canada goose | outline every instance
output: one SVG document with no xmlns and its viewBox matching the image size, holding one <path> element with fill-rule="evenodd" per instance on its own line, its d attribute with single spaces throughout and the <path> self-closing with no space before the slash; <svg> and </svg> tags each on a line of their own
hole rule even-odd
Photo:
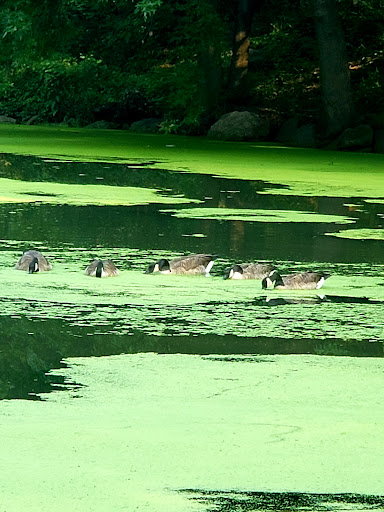
<svg viewBox="0 0 384 512">
<path fill-rule="evenodd" d="M 14 269 L 27 271 L 30 273 L 49 271 L 53 268 L 45 257 L 38 251 L 30 250 L 25 252 L 16 264 Z"/>
<path fill-rule="evenodd" d="M 246 263 L 242 264 L 237 264 L 226 270 L 224 274 L 224 279 L 262 279 L 268 276 L 276 267 L 270 264 L 258 263 Z"/>
<path fill-rule="evenodd" d="M 262 280 L 262 288 L 265 289 L 269 288 L 284 289 L 318 289 L 322 287 L 325 281 L 330 275 L 322 272 L 306 272 L 291 274 L 283 277 L 275 270 Z"/>
<path fill-rule="evenodd" d="M 104 277 L 108 277 L 117 276 L 119 273 L 119 271 L 111 260 L 107 259 L 108 260 L 95 259 L 97 260 L 92 261 L 85 270 L 85 274 L 91 276 L 97 277 L 99 278 Z"/>
<path fill-rule="evenodd" d="M 158 272 L 164 274 L 187 274 L 194 275 L 203 274 L 208 275 L 214 263 L 216 256 L 207 254 L 191 254 L 191 255 L 179 257 L 171 260 L 163 258 L 154 263 L 151 263 L 147 268 L 146 273 L 153 273 Z"/>
</svg>

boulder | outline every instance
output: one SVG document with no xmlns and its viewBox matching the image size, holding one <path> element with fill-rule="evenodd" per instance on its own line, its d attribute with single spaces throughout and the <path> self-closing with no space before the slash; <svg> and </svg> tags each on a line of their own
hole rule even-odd
<svg viewBox="0 0 384 512">
<path fill-rule="evenodd" d="M 130 131 L 140 133 L 157 133 L 159 132 L 160 124 L 162 120 L 159 118 L 145 118 L 138 121 L 132 123 L 129 129 Z"/>
<path fill-rule="evenodd" d="M 337 148 L 343 150 L 355 149 L 360 150 L 370 148 L 372 147 L 373 139 L 373 130 L 371 126 L 367 124 L 362 124 L 352 128 L 348 128 L 344 130 L 338 139 L 337 144 Z"/>
<path fill-rule="evenodd" d="M 378 129 L 374 131 L 374 152 L 377 153 L 384 153 L 384 129 Z"/>
<path fill-rule="evenodd" d="M 316 145 L 315 132 L 315 125 L 310 123 L 298 127 L 296 134 L 296 139 L 294 142 L 294 144 L 300 147 L 313 147 Z"/>
<path fill-rule="evenodd" d="M 98 120 L 100 121 L 96 121 L 86 126 L 86 128 L 95 129 L 115 129 L 117 128 L 117 124 L 115 123 L 103 120 Z"/>
<path fill-rule="evenodd" d="M 294 118 L 290 118 L 285 121 L 281 126 L 278 131 L 275 139 L 279 142 L 283 142 L 285 143 L 292 144 L 295 138 L 295 135 L 298 129 L 298 119 Z"/>
<path fill-rule="evenodd" d="M 276 138 L 277 142 L 281 142 L 295 146 L 302 147 L 313 147 L 316 145 L 315 132 L 315 125 L 310 123 L 299 126 L 298 118 L 291 118 L 285 121 L 278 131 Z"/>
<path fill-rule="evenodd" d="M 9 117 L 5 115 L 0 115 L 0 123 L 7 123 L 14 124 L 16 123 L 16 119 Z"/>
<path fill-rule="evenodd" d="M 234 111 L 224 115 L 215 123 L 210 128 L 207 135 L 209 138 L 219 140 L 238 141 L 257 140 L 268 135 L 269 131 L 269 123 L 257 114 L 249 111 Z"/>
</svg>

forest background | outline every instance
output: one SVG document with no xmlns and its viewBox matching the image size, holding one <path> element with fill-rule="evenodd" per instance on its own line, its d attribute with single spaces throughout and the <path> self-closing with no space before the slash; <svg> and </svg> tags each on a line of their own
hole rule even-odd
<svg viewBox="0 0 384 512">
<path fill-rule="evenodd" d="M 384 99 L 382 88 L 384 77 L 384 2 L 379 0 L 42 0 L 4 0 L 0 9 L 0 113 L 27 124 L 60 123 L 70 126 L 86 126 L 96 122 L 110 123 L 108 127 L 129 128 L 134 122 L 147 118 L 157 118 L 160 132 L 204 136 L 212 124 L 224 114 L 235 110 L 255 112 L 269 122 L 268 136 L 271 141 L 284 123 L 294 116 L 299 126 L 310 122 L 316 127 L 317 139 L 326 145 L 344 130 L 365 123 L 375 130 L 384 129 Z"/>
</svg>

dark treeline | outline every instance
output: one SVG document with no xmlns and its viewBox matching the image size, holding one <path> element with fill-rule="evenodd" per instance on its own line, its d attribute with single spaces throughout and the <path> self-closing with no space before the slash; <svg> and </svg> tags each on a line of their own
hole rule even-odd
<svg viewBox="0 0 384 512">
<path fill-rule="evenodd" d="M 159 118 L 163 133 L 205 134 L 210 125 L 224 113 L 235 110 L 249 110 L 267 118 L 273 130 L 294 115 L 301 123 L 314 123 L 319 134 L 328 139 L 360 123 L 368 123 L 374 128 L 384 128 L 384 98 L 382 91 L 384 68 L 384 0 L 40 0 L 3 0 L 0 10 L 0 114 L 11 116 L 23 123 L 66 123 L 71 126 L 82 126 L 101 120 L 115 123 L 116 127 L 128 127 L 132 122 L 145 118 Z"/>
</svg>

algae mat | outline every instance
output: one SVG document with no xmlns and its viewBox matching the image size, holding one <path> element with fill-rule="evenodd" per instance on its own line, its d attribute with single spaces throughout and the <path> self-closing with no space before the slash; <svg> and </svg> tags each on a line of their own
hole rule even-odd
<svg viewBox="0 0 384 512">
<path fill-rule="evenodd" d="M 363 228 L 359 229 L 349 229 L 339 232 L 330 233 L 326 233 L 326 235 L 331 236 L 342 238 L 364 240 L 384 240 L 384 229 L 376 229 Z"/>
<path fill-rule="evenodd" d="M 154 203 L 168 203 L 175 204 L 179 203 L 200 202 L 196 200 L 189 200 L 183 197 L 175 195 L 162 195 L 160 191 L 153 189 L 149 189 L 137 187 L 118 187 L 102 185 L 78 185 L 58 183 L 42 182 L 29 182 L 4 178 L 0 178 L 0 203 L 33 203 L 66 204 L 82 206 L 89 205 L 116 205 L 127 206 Z"/>
<path fill-rule="evenodd" d="M 108 357 L 69 359 L 69 368 L 57 372 L 84 386 L 74 391 L 62 391 L 45 395 L 45 402 L 4 401 L 0 403 L 1 460 L 7 461 L 6 476 L 0 480 L 1 507 L 8 512 L 44 512 L 49 510 L 83 512 L 114 511 L 187 512 L 191 510 L 206 510 L 203 506 L 188 500 L 188 494 L 176 492 L 183 489 L 227 490 L 251 490 L 342 493 L 346 492 L 380 494 L 383 488 L 383 463 L 384 409 L 380 393 L 384 364 L 384 359 L 313 356 L 246 356 L 234 358 L 211 356 L 137 354 Z"/>
<path fill-rule="evenodd" d="M 273 144 L 239 143 L 212 141 L 202 137 L 161 136 L 129 133 L 124 131 L 59 128 L 55 127 L 9 126 L 0 125 L 0 152 L 11 153 L 87 161 L 150 162 L 151 167 L 155 166 L 172 170 L 199 173 L 250 180 L 261 180 L 271 184 L 268 193 L 313 196 L 384 198 L 384 156 L 377 154 L 348 153 L 284 147 Z M 280 184 L 285 185 L 285 189 L 275 189 Z"/>
<path fill-rule="evenodd" d="M 90 251 L 78 248 L 45 251 L 43 246 L 39 246 L 53 263 L 53 271 L 31 275 L 12 268 L 20 255 L 12 250 L 0 251 L 1 315 L 20 315 L 39 320 L 60 318 L 75 326 L 88 326 L 97 331 L 101 328 L 105 334 L 129 335 L 137 330 L 148 335 L 198 336 L 203 335 L 231 335 L 250 338 L 266 336 L 274 338 L 364 340 L 380 342 L 384 339 L 384 322 L 382 312 L 384 301 L 383 272 L 381 266 L 332 266 L 316 264 L 312 269 L 325 270 L 332 274 L 321 290 L 271 291 L 262 290 L 260 280 L 231 281 L 223 279 L 219 269 L 229 265 L 228 261 L 215 262 L 210 278 L 199 276 L 145 275 L 144 270 L 152 257 L 129 248 L 99 248 L 98 257 L 111 257 L 121 271 L 118 277 L 100 280 L 84 275 L 84 269 L 89 261 Z M 307 264 L 295 262 L 296 271 L 308 269 Z M 287 303 L 271 308 L 272 302 L 279 299 Z M 281 262 L 280 268 L 291 269 L 288 262 Z M 335 296 L 342 298 L 342 302 L 333 302 Z"/>
<path fill-rule="evenodd" d="M 160 210 L 165 213 L 170 213 L 174 216 L 180 218 L 209 219 L 223 221 L 232 221 L 234 220 L 260 222 L 280 222 L 292 222 L 301 223 L 305 222 L 312 223 L 326 223 L 345 224 L 357 222 L 353 218 L 326 214 L 316 214 L 312 212 L 307 212 L 291 210 L 275 210 L 249 209 L 213 208 L 206 207 L 204 208 L 193 208 L 173 210 Z"/>
</svg>

